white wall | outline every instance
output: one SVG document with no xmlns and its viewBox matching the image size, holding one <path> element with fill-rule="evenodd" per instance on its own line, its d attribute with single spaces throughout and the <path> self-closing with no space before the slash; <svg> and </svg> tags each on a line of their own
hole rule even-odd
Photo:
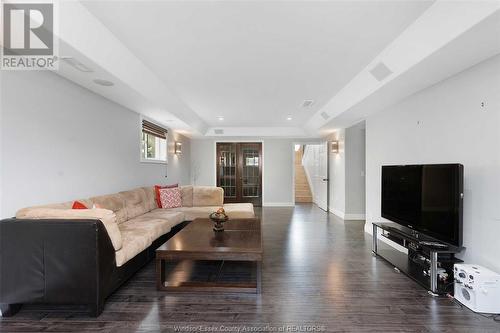
<svg viewBox="0 0 500 333">
<path fill-rule="evenodd" d="M 2 83 L 3 83 L 2 76 L 2 71 L 0 71 L 0 219 L 4 216 L 3 213 L 2 203 L 3 201 L 3 176 L 2 178 L 3 170 L 3 157 L 2 153 L 3 141 L 2 129 L 3 119 L 3 108 Z M 1 310 L 0 313 L 1 315 Z"/>
<path fill-rule="evenodd" d="M 392 107 L 367 119 L 366 124 L 367 147 L 366 162 L 366 185 L 367 221 L 380 221 L 380 190 L 381 166 L 388 164 L 429 163 L 462 163 L 464 167 L 464 246 L 468 248 L 463 255 L 466 262 L 480 264 L 500 272 L 500 261 L 498 257 L 500 250 L 500 120 L 500 56 L 496 56 L 442 82 L 420 92 Z M 371 224 L 367 222 L 366 231 L 371 233 Z"/>
<path fill-rule="evenodd" d="M 191 150 L 192 180 L 193 184 L 202 185 L 210 185 L 212 186 L 216 184 L 216 163 L 215 159 L 216 149 L 216 142 L 220 141 L 241 142 L 250 141 L 263 143 L 263 205 L 293 205 L 294 201 L 294 191 L 293 187 L 294 183 L 294 144 L 302 141 L 299 139 L 281 139 L 236 137 L 234 138 L 225 137 L 220 139 L 209 138 L 205 139 L 193 139 L 191 142 Z"/>
<path fill-rule="evenodd" d="M 263 205 L 294 205 L 294 141 L 287 139 L 265 139 L 263 148 L 264 154 L 263 197 Z"/>
<path fill-rule="evenodd" d="M 201 185 L 212 186 L 216 184 L 216 178 L 215 155 L 216 154 L 215 141 L 210 139 L 193 139 L 191 142 L 191 183 L 194 185 Z"/>
<path fill-rule="evenodd" d="M 329 210 L 336 215 L 347 220 L 363 220 L 365 217 L 365 124 L 362 122 L 348 128 L 338 130 L 327 139 L 330 141 L 339 141 L 339 153 L 330 153 L 330 160 L 329 164 L 330 172 L 330 205 Z"/>
<path fill-rule="evenodd" d="M 345 152 L 345 161 L 346 165 L 345 170 L 345 183 L 346 187 L 345 204 L 346 219 L 365 219 L 365 168 L 366 164 L 365 157 L 365 141 L 366 137 L 365 128 L 365 123 L 362 122 L 346 129 Z"/>
<path fill-rule="evenodd" d="M 330 141 L 338 141 L 339 145 L 339 153 L 331 153 L 329 157 L 329 177 L 330 197 L 329 210 L 334 214 L 342 218 L 345 216 L 345 171 L 345 129 L 340 129 L 331 135 L 328 139 Z"/>
<path fill-rule="evenodd" d="M 69 81 L 49 72 L 37 71 L 3 71 L 1 75 L 1 152 L 1 218 L 13 216 L 17 209 L 32 205 L 52 203 L 110 193 L 158 183 L 190 183 L 190 148 L 189 139 L 170 133 L 168 178 L 165 178 L 165 165 L 139 162 L 140 116 Z M 179 157 L 173 154 L 174 136 L 183 142 L 183 154 Z"/>
</svg>

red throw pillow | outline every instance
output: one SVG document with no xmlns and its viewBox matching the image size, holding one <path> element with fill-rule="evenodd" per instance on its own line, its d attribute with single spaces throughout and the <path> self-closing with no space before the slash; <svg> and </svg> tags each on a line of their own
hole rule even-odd
<svg viewBox="0 0 500 333">
<path fill-rule="evenodd" d="M 175 184 L 162 186 L 160 185 L 155 185 L 156 201 L 158 207 L 161 208 L 162 208 L 162 206 L 160 198 L 160 189 L 174 188 L 178 188 L 179 184 L 177 183 Z"/>
<path fill-rule="evenodd" d="M 181 191 L 179 187 L 174 187 L 176 188 L 167 188 L 159 189 L 161 207 L 164 208 L 174 208 L 181 207 L 182 205 Z"/>
<path fill-rule="evenodd" d="M 87 209 L 89 208 L 82 203 L 78 201 L 74 201 L 72 207 L 72 209 Z"/>
</svg>

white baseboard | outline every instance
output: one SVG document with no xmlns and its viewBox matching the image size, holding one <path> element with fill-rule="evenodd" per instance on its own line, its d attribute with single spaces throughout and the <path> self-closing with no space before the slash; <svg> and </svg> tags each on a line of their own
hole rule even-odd
<svg viewBox="0 0 500 333">
<path fill-rule="evenodd" d="M 292 202 L 266 202 L 262 204 L 264 205 L 262 206 L 267 207 L 292 207 L 296 205 Z"/>
<path fill-rule="evenodd" d="M 330 208 L 329 211 L 333 214 L 342 219 L 347 220 L 365 220 L 366 217 L 365 214 L 346 214 L 345 212 L 332 208 Z"/>
<path fill-rule="evenodd" d="M 345 214 L 344 217 L 345 220 L 365 220 L 366 218 L 365 214 Z"/>
<path fill-rule="evenodd" d="M 342 211 L 332 208 L 330 208 L 329 211 L 333 214 L 342 219 L 344 219 L 345 215 L 346 214 Z"/>
</svg>

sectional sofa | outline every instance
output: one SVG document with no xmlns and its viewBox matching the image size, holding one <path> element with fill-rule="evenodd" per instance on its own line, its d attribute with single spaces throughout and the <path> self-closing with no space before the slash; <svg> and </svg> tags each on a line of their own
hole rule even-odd
<svg viewBox="0 0 500 333">
<path fill-rule="evenodd" d="M 216 187 L 192 186 L 181 186 L 182 207 L 168 209 L 158 208 L 153 187 L 145 187 L 119 193 L 77 200 L 89 207 L 98 206 L 100 208 L 71 210 L 72 202 L 24 208 L 18 211 L 15 218 L 1 220 L 0 225 L 0 305 L 4 316 L 15 314 L 22 303 L 74 304 L 86 306 L 92 315 L 97 316 L 102 312 L 105 300 L 111 293 L 154 257 L 157 248 L 196 217 L 203 217 L 223 206 L 230 218 L 254 218 L 253 206 L 247 203 L 223 204 L 223 189 Z"/>
</svg>

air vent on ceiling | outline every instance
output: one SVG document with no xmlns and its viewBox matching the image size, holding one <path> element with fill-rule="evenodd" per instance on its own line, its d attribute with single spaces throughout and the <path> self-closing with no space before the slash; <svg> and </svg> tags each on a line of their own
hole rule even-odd
<svg viewBox="0 0 500 333">
<path fill-rule="evenodd" d="M 92 81 L 96 84 L 107 87 L 113 86 L 114 84 L 113 82 L 103 79 L 95 79 Z"/>
<path fill-rule="evenodd" d="M 321 115 L 324 120 L 326 120 L 330 117 L 326 112 L 322 112 Z"/>
<path fill-rule="evenodd" d="M 307 108 L 307 107 L 311 107 L 314 103 L 314 100 L 304 100 L 302 104 L 302 107 Z"/>
<path fill-rule="evenodd" d="M 74 58 L 70 57 L 63 57 L 60 59 L 74 68 L 82 72 L 93 72 L 93 70 L 88 67 Z"/>
<path fill-rule="evenodd" d="M 381 62 L 378 64 L 370 70 L 370 73 L 379 81 L 381 81 L 388 77 L 393 72 L 383 63 Z"/>
<path fill-rule="evenodd" d="M 218 135 L 220 135 L 224 134 L 224 130 L 222 129 L 214 129 L 214 133 Z"/>
</svg>

